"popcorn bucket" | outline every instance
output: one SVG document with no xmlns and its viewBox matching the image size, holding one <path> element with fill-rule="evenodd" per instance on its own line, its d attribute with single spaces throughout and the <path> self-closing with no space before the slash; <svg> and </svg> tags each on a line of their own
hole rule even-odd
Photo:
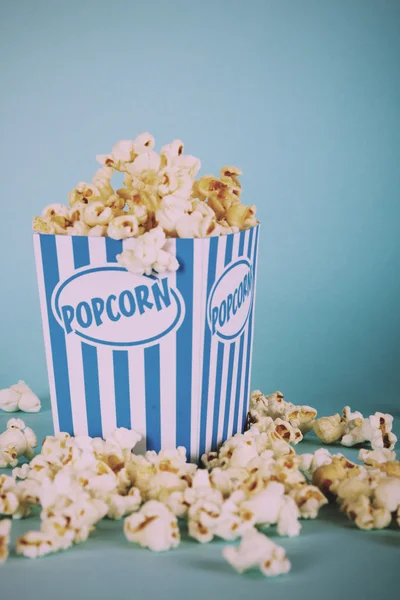
<svg viewBox="0 0 400 600">
<path fill-rule="evenodd" d="M 56 432 L 63 431 L 71 434 L 106 437 L 116 426 L 134 429 L 143 435 L 146 449 L 157 450 L 185 446 L 190 461 L 197 461 L 203 453 L 217 448 L 222 441 L 244 428 L 248 404 L 252 353 L 257 254 L 259 231 L 257 227 L 225 236 L 200 239 L 169 239 L 167 249 L 176 255 L 180 265 L 178 271 L 159 275 L 138 276 L 119 266 L 116 256 L 132 245 L 132 240 L 117 241 L 111 238 L 34 234 L 34 243 L 54 427 Z"/>
</svg>

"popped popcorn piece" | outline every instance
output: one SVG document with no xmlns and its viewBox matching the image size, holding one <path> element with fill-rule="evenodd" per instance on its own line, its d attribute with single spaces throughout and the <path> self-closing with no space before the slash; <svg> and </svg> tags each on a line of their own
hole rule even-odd
<svg viewBox="0 0 400 600">
<path fill-rule="evenodd" d="M 350 446 L 367 441 L 370 442 L 373 449 L 386 448 L 392 450 L 398 438 L 391 432 L 393 420 L 391 415 L 378 412 L 368 418 L 358 417 L 351 419 L 352 414 L 349 407 L 345 407 L 343 411 L 345 421 L 344 430 L 344 434 L 342 438 L 341 443 L 346 446 Z"/>
<path fill-rule="evenodd" d="M 17 486 L 14 478 L 1 473 L 0 478 L 0 514 L 8 516 L 14 515 L 19 510 L 20 501 Z"/>
<path fill-rule="evenodd" d="M 68 198 L 69 203 L 72 208 L 77 202 L 82 202 L 86 204 L 100 200 L 101 200 L 101 194 L 99 189 L 95 185 L 82 182 L 78 182 L 75 188 L 69 193 Z"/>
<path fill-rule="evenodd" d="M 27 478 L 29 473 L 30 473 L 30 465 L 26 463 L 19 467 L 15 467 L 12 472 L 12 476 L 17 479 L 17 478 L 23 480 Z"/>
<path fill-rule="evenodd" d="M 4 563 L 7 559 L 9 555 L 10 534 L 11 530 L 11 519 L 2 519 L 0 522 L 0 564 Z"/>
<path fill-rule="evenodd" d="M 256 517 L 254 513 L 246 509 L 241 507 L 240 502 L 242 498 L 242 493 L 232 494 L 230 498 L 224 501 L 218 522 L 215 528 L 215 535 L 226 540 L 233 540 L 239 537 L 241 537 L 255 525 Z"/>
<path fill-rule="evenodd" d="M 20 411 L 33 413 L 39 411 L 41 407 L 41 404 L 39 399 L 23 381 L 19 381 L 18 383 L 6 389 L 0 390 L 0 409 L 1 409 L 7 412 L 13 412 Z"/>
<path fill-rule="evenodd" d="M 83 220 L 87 225 L 91 227 L 100 226 L 107 226 L 114 217 L 113 211 L 111 207 L 106 207 L 101 201 L 97 201 L 89 204 L 85 206 L 83 213 Z"/>
<path fill-rule="evenodd" d="M 133 486 L 126 495 L 112 494 L 109 498 L 107 502 L 109 508 L 107 515 L 109 518 L 118 520 L 138 510 L 142 502 L 140 491 Z"/>
<path fill-rule="evenodd" d="M 275 524 L 278 520 L 283 501 L 284 493 L 284 485 L 278 482 L 272 481 L 266 485 L 265 489 L 254 494 L 249 498 L 245 500 L 241 503 L 242 508 L 246 509 L 255 515 L 256 523 L 264 526 L 267 525 Z"/>
<path fill-rule="evenodd" d="M 225 546 L 222 552 L 224 557 L 234 569 L 241 573 L 254 567 L 259 567 L 262 573 L 267 576 L 273 576 L 289 572 L 291 566 L 286 556 L 285 550 L 257 531 L 253 529 L 244 534 L 238 547 L 229 546 Z"/>
<path fill-rule="evenodd" d="M 108 236 L 114 239 L 119 240 L 134 237 L 140 233 L 139 224 L 138 218 L 133 214 L 131 215 L 125 215 L 113 218 L 108 225 Z"/>
<path fill-rule="evenodd" d="M 382 508 L 375 508 L 371 503 L 370 499 L 366 495 L 361 495 L 354 500 L 343 505 L 342 509 L 352 521 L 356 524 L 358 528 L 366 530 L 375 529 L 382 529 L 387 527 L 391 521 L 391 512 L 384 507 Z"/>
<path fill-rule="evenodd" d="M 40 531 L 29 531 L 17 539 L 15 549 L 17 554 L 33 559 L 44 556 L 53 552 L 57 552 L 59 548 L 55 540 L 50 535 Z"/>
<path fill-rule="evenodd" d="M 13 467 L 17 466 L 18 460 L 21 456 L 31 459 L 34 455 L 33 449 L 37 444 L 36 436 L 32 429 L 26 427 L 24 422 L 20 419 L 10 419 L 7 423 L 7 430 L 0 435 L 0 467 L 5 467 L 9 465 Z"/>
<path fill-rule="evenodd" d="M 314 422 L 313 429 L 319 440 L 326 444 L 330 444 L 340 440 L 343 434 L 344 424 L 342 420 L 340 415 L 337 413 L 333 415 L 328 417 L 322 417 L 318 419 Z"/>
<path fill-rule="evenodd" d="M 313 472 L 312 483 L 318 487 L 324 494 L 334 493 L 337 486 L 340 482 L 348 478 L 355 477 L 361 473 L 363 468 L 342 456 L 333 456 L 332 460 L 329 464 L 325 464 L 319 467 Z"/>
<path fill-rule="evenodd" d="M 188 527 L 189 535 L 201 543 L 207 543 L 211 541 L 216 533 L 222 513 L 222 503 L 211 501 L 206 498 L 199 499 L 190 506 L 188 513 Z"/>
<path fill-rule="evenodd" d="M 179 268 L 179 264 L 175 256 L 163 248 L 166 242 L 165 235 L 162 228 L 158 227 L 150 231 L 135 239 L 135 245 L 133 249 L 128 249 L 117 255 L 118 263 L 129 271 L 139 275 L 149 275 L 154 271 L 161 273 L 168 271 L 175 271 Z"/>
<path fill-rule="evenodd" d="M 379 448 L 374 450 L 360 449 L 358 457 L 365 465 L 370 466 L 374 466 L 376 462 L 380 464 L 390 461 L 394 461 L 396 457 L 396 453 L 392 450 L 385 448 Z"/>
<path fill-rule="evenodd" d="M 180 535 L 175 515 L 163 504 L 155 500 L 150 500 L 144 504 L 138 512 L 132 514 L 125 519 L 124 524 L 124 533 L 128 541 L 136 543 L 153 551 L 164 551 L 178 546 L 180 542 Z"/>
<path fill-rule="evenodd" d="M 88 236 L 95 237 L 105 237 L 107 234 L 108 227 L 105 225 L 95 225 L 97 226 L 92 227 L 88 233 Z"/>
<path fill-rule="evenodd" d="M 327 504 L 328 500 L 318 487 L 305 483 L 296 483 L 289 492 L 289 494 L 294 500 L 300 512 L 300 518 L 311 519 L 316 518 L 321 507 Z M 352 479 L 347 481 L 353 481 Z"/>
<path fill-rule="evenodd" d="M 300 516 L 300 512 L 294 499 L 290 496 L 285 495 L 282 499 L 277 522 L 277 531 L 280 536 L 285 536 L 294 537 L 299 535 L 302 526 L 299 520 Z"/>
<path fill-rule="evenodd" d="M 320 466 L 332 463 L 332 455 L 326 448 L 320 448 L 312 454 L 300 454 L 300 462 L 299 469 L 305 474 L 308 479 L 312 479 L 313 474 Z M 342 455 L 336 454 L 337 457 Z"/>
<path fill-rule="evenodd" d="M 395 477 L 384 477 L 378 484 L 374 491 L 374 506 L 380 508 L 386 508 L 391 513 L 397 512 L 400 507 L 400 479 Z"/>
<path fill-rule="evenodd" d="M 90 228 L 85 222 L 81 221 L 75 221 L 72 226 L 67 227 L 66 232 L 67 230 L 68 235 L 83 236 L 89 235 L 90 229 Z"/>
<path fill-rule="evenodd" d="M 36 216 L 33 220 L 32 225 L 33 230 L 39 233 L 46 234 L 58 234 L 62 235 L 68 233 L 67 221 L 62 217 L 40 217 Z"/>
</svg>

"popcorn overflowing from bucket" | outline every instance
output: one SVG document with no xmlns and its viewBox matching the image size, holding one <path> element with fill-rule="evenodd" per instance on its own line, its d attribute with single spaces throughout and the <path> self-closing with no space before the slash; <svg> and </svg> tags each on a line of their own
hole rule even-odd
<svg viewBox="0 0 400 600">
<path fill-rule="evenodd" d="M 320 448 L 312 454 L 296 454 L 294 447 L 306 433 L 319 426 L 315 408 L 287 403 L 280 391 L 268 396 L 257 390 L 252 393 L 246 433 L 238 433 L 224 442 L 217 452 L 211 452 L 201 457 L 206 469 L 187 462 L 185 448 L 147 452 L 143 455 L 135 454 L 134 449 L 141 436 L 135 432 L 124 428 L 117 429 L 105 439 L 83 436 L 73 437 L 65 433 L 45 437 L 40 453 L 27 464 L 14 468 L 12 476 L 0 475 L 0 513 L 5 517 L 19 518 L 28 516 L 34 506 L 41 505 L 41 529 L 28 531 L 17 539 L 15 552 L 32 559 L 63 550 L 85 541 L 101 519 L 124 519 L 123 530 L 127 541 L 157 552 L 170 550 L 180 545 L 179 519 L 186 519 L 189 536 L 203 544 L 217 538 L 229 541 L 239 540 L 239 546 L 226 545 L 221 552 L 230 565 L 240 573 L 256 567 L 267 577 L 287 573 L 292 567 L 284 549 L 264 535 L 263 529 L 275 525 L 279 536 L 299 536 L 301 529 L 301 519 L 315 519 L 328 500 L 337 500 L 341 510 L 361 529 L 382 529 L 394 522 L 400 526 L 400 464 L 393 449 L 394 439 L 390 437 L 390 447 L 364 448 L 359 452 L 360 465 L 350 461 L 341 454 L 331 454 L 327 448 Z M 10 519 L 0 521 L 0 563 L 7 559 L 11 523 Z M 7 426 L 25 435 L 32 448 L 35 444 L 35 437 L 21 420 L 12 419 Z M 369 424 L 379 423 L 382 436 L 386 440 L 388 422 L 392 424 L 391 416 L 378 414 L 369 418 Z M 345 406 L 346 427 L 350 432 L 359 427 L 360 413 L 353 413 Z M 22 441 L 18 439 L 19 455 L 23 454 Z M 364 441 L 377 440 L 375 434 Z"/>
<path fill-rule="evenodd" d="M 219 177 L 206 175 L 196 179 L 201 166 L 200 160 L 193 156 L 184 154 L 184 146 L 182 140 L 176 140 L 162 147 L 160 154 L 154 151 L 155 140 L 150 133 L 142 133 L 134 140 L 120 140 L 112 149 L 110 154 L 96 156 L 101 166 L 93 176 L 91 183 L 79 182 L 68 196 L 69 206 L 56 203 L 46 206 L 40 215 L 33 219 L 33 230 L 43 234 L 82 236 L 105 236 L 119 240 L 134 238 L 137 242 L 132 249 L 124 251 L 118 258 L 119 263 L 138 275 L 149 274 L 153 270 L 158 272 L 173 271 L 179 267 L 176 259 L 164 249 L 165 238 L 201 238 L 225 235 L 247 229 L 257 225 L 255 205 L 247 206 L 241 203 L 240 169 L 233 166 L 226 166 L 221 169 Z M 116 171 L 124 174 L 123 187 L 115 191 L 110 180 Z"/>
</svg>

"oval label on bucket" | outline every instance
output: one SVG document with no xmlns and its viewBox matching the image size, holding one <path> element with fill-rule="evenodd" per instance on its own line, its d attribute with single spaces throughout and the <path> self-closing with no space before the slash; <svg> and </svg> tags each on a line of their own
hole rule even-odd
<svg viewBox="0 0 400 600">
<path fill-rule="evenodd" d="M 57 285 L 52 295 L 52 309 L 55 317 L 68 335 L 74 333 L 90 343 L 122 347 L 152 344 L 180 326 L 184 317 L 184 302 L 178 290 L 170 286 L 168 277 L 138 276 L 119 266 L 105 266 L 94 268 L 85 268 L 78 271 L 72 276 Z"/>
<path fill-rule="evenodd" d="M 245 259 L 241 259 L 236 262 L 228 266 L 213 286 L 210 293 L 207 310 L 207 316 L 212 335 L 216 335 L 223 340 L 231 340 L 237 337 L 241 333 L 245 326 L 249 316 L 253 295 L 253 270 L 249 261 Z"/>
</svg>

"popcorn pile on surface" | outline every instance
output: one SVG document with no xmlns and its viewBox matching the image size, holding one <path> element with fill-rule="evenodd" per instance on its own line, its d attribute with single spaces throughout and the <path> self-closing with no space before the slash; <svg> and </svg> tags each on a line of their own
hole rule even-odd
<svg viewBox="0 0 400 600">
<path fill-rule="evenodd" d="M 18 383 L 0 391 L 0 409 L 7 412 L 12 412 L 21 411 L 31 413 L 39 412 L 41 408 L 41 404 L 39 399 L 23 381 L 19 381 Z"/>
<path fill-rule="evenodd" d="M 69 206 L 58 204 L 50 204 L 43 209 L 42 215 L 34 218 L 33 229 L 39 233 L 50 234 L 87 236 L 108 236 L 118 240 L 134 238 L 138 241 L 133 248 L 122 253 L 118 262 L 130 270 L 141 275 L 152 269 L 158 272 L 177 269 L 178 265 L 174 257 L 164 249 L 165 238 L 199 238 L 224 235 L 252 227 L 257 224 L 255 205 L 247 206 L 241 203 L 241 185 L 239 178 L 241 171 L 235 167 L 226 166 L 221 169 L 219 178 L 209 175 L 195 179 L 201 167 L 200 160 L 190 155 L 183 154 L 184 146 L 180 140 L 175 140 L 162 148 L 160 154 L 154 151 L 154 137 L 148 133 L 142 133 L 134 141 L 122 140 L 115 145 L 110 154 L 96 156 L 102 166 L 94 175 L 91 183 L 79 182 L 69 195 Z M 123 187 L 115 191 L 111 184 L 112 176 L 116 171 L 124 174 Z M 152 234 L 145 239 L 141 239 L 145 234 Z"/>
<path fill-rule="evenodd" d="M 314 519 L 328 500 L 336 499 L 342 511 L 361 529 L 384 528 L 394 521 L 400 526 L 400 465 L 392 448 L 361 449 L 359 457 L 363 464 L 353 463 L 340 454 L 333 455 L 323 447 L 312 454 L 296 454 L 294 447 L 321 419 L 316 420 L 317 411 L 310 406 L 297 406 L 285 401 L 280 391 L 267 396 L 257 390 L 251 394 L 246 433 L 235 435 L 222 444 L 218 451 L 203 455 L 202 459 L 205 469 L 187 462 L 185 448 L 147 452 L 143 455 L 134 455 L 133 450 L 140 437 L 137 433 L 123 428 L 117 429 L 105 440 L 80 436 L 74 438 L 65 433 L 45 438 L 41 451 L 30 462 L 14 469 L 12 476 L 0 475 L 0 515 L 16 518 L 27 517 L 35 506 L 41 506 L 41 525 L 39 531 L 29 531 L 16 540 L 16 553 L 32 558 L 63 550 L 85 541 L 102 518 L 124 519 L 123 528 L 127 541 L 155 551 L 167 551 L 180 545 L 179 520 L 186 520 L 189 536 L 203 544 L 217 538 L 229 541 L 240 540 L 239 547 L 225 546 L 223 556 L 239 573 L 257 566 L 266 577 L 286 573 L 291 567 L 284 550 L 261 532 L 274 524 L 280 536 L 299 536 L 301 528 L 300 519 Z M 12 419 L 4 436 L 13 434 L 16 420 L 18 436 L 27 436 L 12 442 L 20 455 L 36 444 L 22 421 Z M 0 562 L 8 555 L 10 520 L 0 522 Z M 389 415 L 384 415 L 383 437 L 392 421 Z"/>
</svg>

